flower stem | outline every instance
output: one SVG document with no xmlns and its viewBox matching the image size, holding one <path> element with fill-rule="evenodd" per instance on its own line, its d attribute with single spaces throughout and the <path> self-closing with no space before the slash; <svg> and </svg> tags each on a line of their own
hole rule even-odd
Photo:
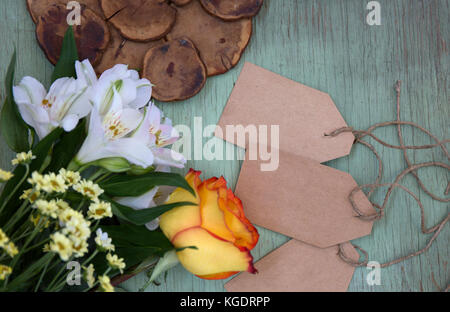
<svg viewBox="0 0 450 312">
<path fill-rule="evenodd" d="M 3 210 L 11 199 L 20 188 L 23 183 L 27 178 L 29 174 L 30 169 L 28 164 L 26 164 L 26 171 L 23 177 L 16 186 L 13 190 L 8 196 L 3 203 L 0 208 L 0 214 L 1 214 Z"/>
</svg>

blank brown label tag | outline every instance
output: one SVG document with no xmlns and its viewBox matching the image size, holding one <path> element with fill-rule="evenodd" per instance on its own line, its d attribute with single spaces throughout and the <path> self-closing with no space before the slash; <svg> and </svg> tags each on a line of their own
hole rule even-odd
<svg viewBox="0 0 450 312">
<path fill-rule="evenodd" d="M 348 197 L 357 184 L 350 174 L 320 164 L 307 158 L 280 151 L 280 162 L 277 170 L 264 172 L 260 170 L 260 161 L 245 160 L 238 180 L 235 193 L 243 202 L 246 216 L 255 224 L 315 246 L 323 248 L 328 247 L 367 235 L 371 233 L 373 223 L 362 220 L 356 217 Z M 367 213 L 374 212 L 371 204 L 363 192 L 359 190 L 354 198 L 357 205 L 360 210 Z"/>
<path fill-rule="evenodd" d="M 295 240 L 291 240 L 256 263 L 255 266 L 259 273 L 254 275 L 247 273 L 242 273 L 224 285 L 226 290 L 232 292 L 342 292 L 347 290 L 352 278 L 354 272 L 354 268 L 341 260 L 338 255 L 338 247 L 336 246 L 324 249 L 314 247 Z M 356 261 L 359 257 L 357 252 L 350 243 L 346 243 L 343 247 L 346 254 Z"/>
<path fill-rule="evenodd" d="M 329 95 L 325 93 L 288 79 L 250 63 L 246 63 L 238 79 L 218 124 L 219 130 L 215 131 L 216 136 L 245 148 L 250 142 L 240 143 L 236 140 L 232 126 L 257 126 L 267 126 L 278 125 L 280 133 L 279 143 L 272 147 L 298 155 L 313 159 L 321 163 L 327 161 L 348 155 L 351 149 L 355 137 L 350 132 L 334 137 L 324 135 L 347 125 Z"/>
</svg>

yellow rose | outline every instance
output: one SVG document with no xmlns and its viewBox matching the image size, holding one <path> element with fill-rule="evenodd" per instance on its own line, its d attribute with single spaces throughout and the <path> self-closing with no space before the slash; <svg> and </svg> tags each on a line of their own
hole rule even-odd
<svg viewBox="0 0 450 312">
<path fill-rule="evenodd" d="M 185 178 L 196 193 L 195 197 L 189 192 L 180 188 L 176 189 L 169 198 L 167 203 L 190 202 L 197 204 L 193 206 L 184 206 L 175 208 L 161 216 L 160 227 L 167 237 L 177 249 L 194 246 L 198 249 L 187 248 L 178 252 L 177 255 L 182 265 L 190 272 L 203 279 L 224 279 L 242 271 L 247 271 L 251 273 L 256 273 L 253 263 L 253 258 L 250 252 L 258 242 L 259 235 L 256 229 L 245 217 L 241 201 L 226 186 L 225 178 L 213 178 L 202 182 L 198 176 L 202 173 L 191 169 Z"/>
</svg>

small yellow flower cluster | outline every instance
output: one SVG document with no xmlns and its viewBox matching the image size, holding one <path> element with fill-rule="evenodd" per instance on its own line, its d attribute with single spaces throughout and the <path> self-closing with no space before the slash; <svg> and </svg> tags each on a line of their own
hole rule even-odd
<svg viewBox="0 0 450 312">
<path fill-rule="evenodd" d="M 97 228 L 95 241 L 97 245 L 101 250 L 106 251 L 115 251 L 115 247 L 112 243 L 112 239 L 108 237 L 108 233 L 104 232 L 100 229 L 98 229 Z"/>
<path fill-rule="evenodd" d="M 94 274 L 95 270 L 93 265 L 92 263 L 87 267 L 83 267 L 84 271 L 84 272 L 83 276 L 87 283 L 90 289 L 91 288 L 95 285 L 95 278 Z"/>
<path fill-rule="evenodd" d="M 101 288 L 104 292 L 114 292 L 114 288 L 111 284 L 110 279 L 107 275 L 103 275 L 98 278 Z"/>
<path fill-rule="evenodd" d="M 95 202 L 99 202 L 99 196 L 105 192 L 96 184 L 91 181 L 87 180 L 82 180 L 73 186 L 73 189 L 84 196 Z"/>
<path fill-rule="evenodd" d="M 120 270 L 121 274 L 123 274 L 123 270 L 126 266 L 126 265 L 123 258 L 119 258 L 117 255 L 113 255 L 110 253 L 108 253 L 106 257 L 107 260 L 111 268 Z"/>
<path fill-rule="evenodd" d="M 18 250 L 14 243 L 13 243 L 3 231 L 4 230 L 0 229 L 0 248 L 1 248 L 12 258 L 17 255 L 19 251 Z"/>
<path fill-rule="evenodd" d="M 8 266 L 2 265 L 0 263 L 0 280 L 3 280 L 12 273 L 12 268 Z"/>
<path fill-rule="evenodd" d="M 51 236 L 51 242 L 48 247 L 51 251 L 58 253 L 63 261 L 67 261 L 72 255 L 78 258 L 83 257 L 88 251 L 88 240 L 91 234 L 90 227 L 91 223 L 85 219 L 82 213 L 72 209 L 67 203 L 61 200 L 55 202 L 57 207 L 59 207 L 57 218 L 64 227 L 61 232 L 57 232 Z"/>
<path fill-rule="evenodd" d="M 100 220 L 106 217 L 110 218 L 113 216 L 111 206 L 111 204 L 107 202 L 99 201 L 100 202 L 95 202 L 93 203 L 89 206 L 88 217 L 95 220 Z"/>
<path fill-rule="evenodd" d="M 14 175 L 11 172 L 2 170 L 1 168 L 0 170 L 0 183 L 6 182 L 10 180 Z"/>
<path fill-rule="evenodd" d="M 20 197 L 21 200 L 27 200 L 31 203 L 34 203 L 40 196 L 41 195 L 40 191 L 39 191 L 32 189 L 28 189 L 23 192 L 23 193 Z"/>
<path fill-rule="evenodd" d="M 37 172 L 33 172 L 32 177 L 28 179 L 28 183 L 32 185 L 34 189 L 28 190 L 26 195 L 24 192 L 24 198 L 29 194 L 36 194 L 37 191 L 40 196 L 40 191 L 43 191 L 47 193 L 66 193 L 67 189 L 75 184 L 79 183 L 81 178 L 79 173 L 65 170 L 66 169 L 61 169 L 58 174 L 52 173 L 47 174 L 43 175 Z"/>
<path fill-rule="evenodd" d="M 36 158 L 32 153 L 30 150 L 29 152 L 25 153 L 26 152 L 19 153 L 15 156 L 17 157 L 11 161 L 12 165 L 17 166 L 15 165 L 19 165 L 30 164 L 32 160 L 36 159 Z"/>
</svg>

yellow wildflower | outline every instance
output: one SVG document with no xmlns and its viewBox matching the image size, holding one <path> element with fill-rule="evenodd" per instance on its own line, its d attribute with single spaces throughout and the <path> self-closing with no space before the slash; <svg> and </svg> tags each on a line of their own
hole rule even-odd
<svg viewBox="0 0 450 312">
<path fill-rule="evenodd" d="M 89 208 L 88 215 L 89 219 L 99 220 L 104 218 L 107 217 L 111 218 L 113 216 L 110 203 L 102 201 L 101 201 L 97 203 L 92 203 Z"/>
<path fill-rule="evenodd" d="M 86 240 L 82 240 L 76 239 L 76 242 L 72 240 L 72 246 L 74 254 L 76 258 L 80 258 L 84 256 L 87 252 L 88 254 L 88 244 Z"/>
<path fill-rule="evenodd" d="M 76 219 L 80 220 L 84 220 L 83 214 L 71 208 L 67 208 L 67 209 L 61 211 L 58 217 L 61 222 L 65 224 L 69 223 L 69 221 Z"/>
<path fill-rule="evenodd" d="M 59 193 L 63 193 L 69 188 L 67 187 L 66 182 L 63 177 L 60 176 L 53 173 L 51 173 L 44 176 L 44 180 L 46 181 L 43 190 L 47 192 L 48 193 L 54 192 Z"/>
<path fill-rule="evenodd" d="M 56 205 L 56 201 L 52 200 L 50 202 L 45 200 L 37 200 L 34 205 L 42 215 L 52 217 L 50 218 L 56 219 L 58 216 L 59 208 L 57 204 Z"/>
<path fill-rule="evenodd" d="M 90 237 L 91 233 L 90 227 L 91 223 L 88 221 L 84 220 L 84 218 L 73 218 L 69 221 L 65 225 L 64 233 L 70 237 L 72 241 L 73 241 L 78 244 L 81 241 L 86 240 Z"/>
<path fill-rule="evenodd" d="M 97 228 L 95 241 L 98 246 L 101 249 L 108 251 L 115 251 L 115 247 L 112 243 L 112 239 L 108 237 L 108 233 L 104 232 L 103 233 L 101 229 L 98 229 Z"/>
<path fill-rule="evenodd" d="M 91 181 L 87 180 L 83 180 L 73 186 L 73 189 L 84 196 L 89 198 L 94 201 L 98 201 L 98 196 L 100 196 L 104 191 L 96 184 Z"/>
<path fill-rule="evenodd" d="M 90 288 L 92 288 L 94 286 L 95 282 L 95 278 L 94 274 L 95 270 L 93 264 L 91 264 L 87 267 L 84 267 L 84 274 L 83 276 L 87 283 L 89 287 Z"/>
<path fill-rule="evenodd" d="M 45 244 L 42 250 L 44 251 L 42 252 L 50 252 L 51 251 L 50 246 L 50 244 Z"/>
<path fill-rule="evenodd" d="M 61 169 L 59 172 L 59 176 L 61 176 L 65 181 L 68 186 L 71 186 L 77 184 L 81 179 L 80 173 L 71 171 L 65 169 Z"/>
<path fill-rule="evenodd" d="M 113 255 L 109 253 L 108 253 L 106 257 L 107 260 L 110 266 L 111 267 L 115 269 L 119 269 L 121 273 L 122 274 L 123 274 L 123 270 L 126 266 L 126 265 L 123 258 L 119 258 L 117 255 Z"/>
<path fill-rule="evenodd" d="M 0 263 L 0 280 L 6 280 L 4 279 L 12 273 L 12 268 L 8 266 L 2 265 Z"/>
<path fill-rule="evenodd" d="M 30 220 L 33 224 L 36 227 L 39 223 L 41 221 L 42 215 L 41 215 L 38 213 L 34 215 L 32 213 L 30 216 Z M 50 226 L 50 222 L 47 218 L 42 225 L 43 227 L 43 229 L 39 230 L 42 232 L 44 228 L 48 228 Z"/>
<path fill-rule="evenodd" d="M 52 235 L 51 236 L 51 240 L 52 240 L 49 246 L 51 251 L 58 253 L 60 257 L 63 261 L 68 261 L 70 257 L 71 257 L 73 252 L 72 243 L 69 238 L 62 234 L 58 232 Z"/>
<path fill-rule="evenodd" d="M 5 246 L 6 244 L 9 240 L 8 236 L 4 233 L 2 229 L 0 229 L 0 248 Z"/>
<path fill-rule="evenodd" d="M 99 278 L 98 278 L 101 288 L 104 292 L 114 292 L 114 288 L 111 284 L 110 282 L 110 278 L 106 275 L 102 275 L 104 276 L 99 276 Z"/>
<path fill-rule="evenodd" d="M 27 152 L 28 153 L 24 152 L 20 153 L 17 154 L 15 159 L 12 160 L 12 164 L 15 166 L 16 165 L 27 164 L 31 163 L 32 160 L 36 159 L 35 155 L 34 157 L 31 151 Z"/>
<path fill-rule="evenodd" d="M 48 187 L 47 185 L 48 181 L 45 179 L 43 178 L 45 177 L 38 172 L 33 172 L 30 178 L 27 180 L 29 184 L 30 184 L 38 191 L 49 188 Z"/>
<path fill-rule="evenodd" d="M 3 248 L 8 255 L 12 258 L 16 256 L 17 255 L 19 251 L 18 249 L 13 242 L 10 242 L 3 246 Z"/>
<path fill-rule="evenodd" d="M 41 196 L 40 191 L 32 189 L 28 189 L 23 192 L 23 193 L 20 197 L 21 200 L 27 200 L 31 203 L 33 203 Z"/>
<path fill-rule="evenodd" d="M 10 180 L 14 175 L 11 172 L 2 170 L 1 168 L 0 170 L 0 183 L 6 182 Z"/>
</svg>

